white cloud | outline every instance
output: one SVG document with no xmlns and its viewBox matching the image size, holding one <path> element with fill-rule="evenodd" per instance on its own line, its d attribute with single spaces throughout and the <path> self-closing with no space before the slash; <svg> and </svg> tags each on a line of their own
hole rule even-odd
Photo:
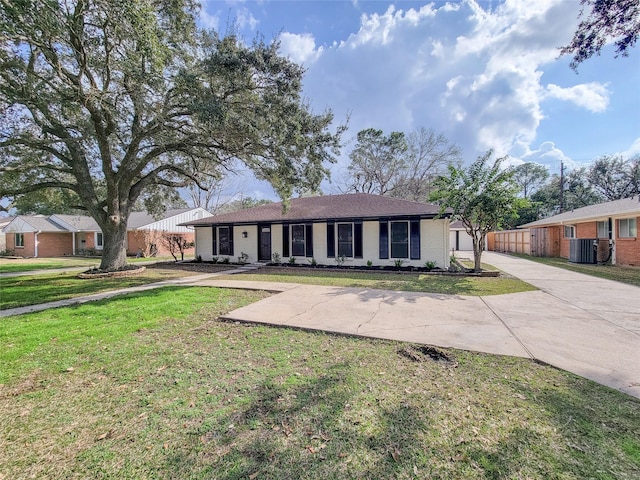
<svg viewBox="0 0 640 480">
<path fill-rule="evenodd" d="M 635 140 L 628 149 L 620 153 L 621 156 L 626 159 L 630 159 L 636 156 L 640 156 L 640 137 L 639 137 L 635 139 Z"/>
<path fill-rule="evenodd" d="M 322 99 L 337 112 L 350 112 L 352 136 L 360 129 L 373 126 L 387 131 L 398 130 L 407 132 L 420 126 L 432 127 L 463 147 L 466 159 L 472 159 L 492 147 L 500 155 L 508 153 L 517 142 L 528 145 L 535 141 L 538 128 L 544 117 L 542 102 L 550 97 L 550 92 L 541 82 L 545 66 L 557 60 L 557 47 L 571 37 L 579 5 L 561 0 L 508 0 L 493 7 L 471 0 L 454 4 L 430 4 L 418 9 L 401 10 L 391 6 L 382 14 L 362 14 L 359 30 L 337 45 L 330 46 L 309 70 L 305 79 L 305 88 L 312 99 Z M 583 105 L 595 109 L 598 90 L 590 88 L 591 99 Z M 305 50 L 313 53 L 315 45 Z"/>
<path fill-rule="evenodd" d="M 316 49 L 315 38 L 310 34 L 295 34 L 287 32 L 283 32 L 279 37 L 281 44 L 281 51 L 283 55 L 287 56 L 296 63 L 303 64 L 309 64 L 314 62 L 322 55 L 323 47 L 321 46 Z"/>
<path fill-rule="evenodd" d="M 602 112 L 606 110 L 608 106 L 610 93 L 608 89 L 608 84 L 601 84 L 596 82 L 592 82 L 587 84 L 580 84 L 572 87 L 564 88 L 554 84 L 548 84 L 547 90 L 550 97 L 571 102 L 592 112 Z"/>
<path fill-rule="evenodd" d="M 204 28 L 209 29 L 218 30 L 220 20 L 218 16 L 210 14 L 203 7 L 199 13 L 199 19 L 201 24 Z"/>
<path fill-rule="evenodd" d="M 559 171 L 561 162 L 570 169 L 577 167 L 577 163 L 569 157 L 551 141 L 547 141 L 540 144 L 536 149 L 531 149 L 530 145 L 520 142 L 516 142 L 509 153 L 510 157 L 510 164 L 515 165 L 532 162 L 546 166 L 551 171 Z"/>
<path fill-rule="evenodd" d="M 248 28 L 253 31 L 258 27 L 259 22 L 253 15 L 248 8 L 244 7 L 244 8 L 238 10 L 237 15 L 237 19 L 238 25 L 240 29 Z"/>
</svg>

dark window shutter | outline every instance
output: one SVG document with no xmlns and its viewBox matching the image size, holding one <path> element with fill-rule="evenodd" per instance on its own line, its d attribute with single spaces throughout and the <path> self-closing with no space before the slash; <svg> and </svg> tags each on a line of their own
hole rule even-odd
<svg viewBox="0 0 640 480">
<path fill-rule="evenodd" d="M 216 257 L 218 249 L 217 240 L 217 227 L 213 225 L 212 230 L 212 255 Z"/>
<path fill-rule="evenodd" d="M 363 224 L 360 222 L 356 222 L 354 225 L 353 239 L 354 241 L 353 249 L 354 247 L 354 258 L 363 258 Z"/>
<path fill-rule="evenodd" d="M 331 258 L 335 257 L 335 223 L 327 223 L 327 258 Z"/>
<path fill-rule="evenodd" d="M 233 233 L 234 229 L 232 224 L 228 227 L 229 229 L 229 255 L 231 256 L 235 256 L 234 251 L 234 242 Z"/>
<path fill-rule="evenodd" d="M 380 221 L 379 226 L 379 259 L 389 259 L 389 240 L 388 221 Z"/>
<path fill-rule="evenodd" d="M 420 245 L 420 219 L 410 220 L 410 259 L 414 260 L 418 260 L 421 258 Z"/>
<path fill-rule="evenodd" d="M 313 257 L 313 224 L 307 224 L 305 227 L 305 233 L 306 253 L 306 257 Z"/>
<path fill-rule="evenodd" d="M 282 247 L 283 251 L 282 256 L 285 257 L 289 257 L 289 225 L 287 224 L 283 224 L 282 231 Z"/>
</svg>

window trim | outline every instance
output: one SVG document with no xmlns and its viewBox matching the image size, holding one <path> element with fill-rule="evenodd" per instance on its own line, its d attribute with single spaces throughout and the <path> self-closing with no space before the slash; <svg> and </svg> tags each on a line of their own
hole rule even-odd
<svg viewBox="0 0 640 480">
<path fill-rule="evenodd" d="M 335 222 L 335 251 L 337 257 L 341 257 L 339 236 L 340 226 L 344 225 L 350 227 L 350 245 L 351 255 L 343 255 L 347 258 L 351 259 L 355 258 L 355 248 L 354 233 L 355 231 L 354 222 Z M 346 243 L 345 241 L 341 243 Z"/>
<path fill-rule="evenodd" d="M 575 238 L 576 238 L 576 229 L 575 225 L 564 225 L 563 234 L 564 238 L 570 239 Z M 569 235 L 567 235 L 567 229 L 571 229 L 571 234 Z"/>
<path fill-rule="evenodd" d="M 102 250 L 104 247 L 104 236 L 102 232 L 94 232 L 94 241 L 95 249 L 98 250 Z"/>
<path fill-rule="evenodd" d="M 217 226 L 217 254 L 220 256 L 226 256 L 230 257 L 233 256 L 233 236 L 232 232 L 233 226 L 227 225 Z M 226 245 L 230 253 L 223 253 L 222 250 L 221 236 L 220 233 L 222 229 L 227 229 L 228 235 Z"/>
<path fill-rule="evenodd" d="M 596 224 L 596 230 L 597 238 L 602 239 L 608 239 L 609 237 L 609 222 L 605 220 L 606 221 L 597 221 Z M 603 232 L 599 231 L 601 230 L 601 225 L 604 229 L 605 230 Z M 605 234 L 601 236 L 601 233 Z"/>
<path fill-rule="evenodd" d="M 618 219 L 618 238 L 637 238 L 637 218 L 633 217 L 628 218 Z M 626 227 L 623 233 L 622 222 L 626 222 Z M 635 232 L 631 231 L 631 222 L 633 222 L 633 229 Z"/>
<path fill-rule="evenodd" d="M 410 248 L 411 244 L 410 239 L 410 220 L 393 220 L 389 222 L 389 250 L 390 258 L 395 259 L 410 259 Z M 398 244 L 399 242 L 393 242 L 393 228 L 394 224 L 405 224 L 406 228 L 406 255 L 401 256 L 397 255 L 394 255 L 393 249 L 394 243 Z M 405 242 L 402 242 L 403 245 Z"/>
<path fill-rule="evenodd" d="M 14 244 L 15 248 L 25 248 L 24 241 L 24 233 L 18 232 L 16 232 L 14 238 Z"/>
<path fill-rule="evenodd" d="M 307 252 L 306 231 L 306 224 L 292 224 L 289 226 L 290 234 L 289 238 L 290 244 L 290 257 L 305 257 Z M 294 230 L 302 230 L 302 241 L 294 245 Z M 298 247 L 302 247 L 302 253 L 296 253 L 295 248 Z"/>
</svg>

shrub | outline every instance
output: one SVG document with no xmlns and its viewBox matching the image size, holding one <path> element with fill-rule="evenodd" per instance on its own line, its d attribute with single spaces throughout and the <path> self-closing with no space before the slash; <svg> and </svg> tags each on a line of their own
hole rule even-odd
<svg viewBox="0 0 640 480">
<path fill-rule="evenodd" d="M 279 265 L 281 262 L 281 257 L 279 253 L 278 252 L 274 252 L 272 255 L 272 263 Z"/>
<path fill-rule="evenodd" d="M 242 264 L 243 265 L 247 263 L 248 263 L 248 261 L 249 255 L 244 252 L 241 252 L 241 254 L 238 258 L 238 263 Z"/>
<path fill-rule="evenodd" d="M 219 259 L 217 256 L 213 256 L 212 259 L 212 263 L 214 264 L 218 263 Z"/>
<path fill-rule="evenodd" d="M 432 270 L 436 268 L 437 267 L 437 263 L 433 261 L 426 261 L 424 265 L 424 267 L 428 270 Z"/>
<path fill-rule="evenodd" d="M 367 260 L 367 264 L 366 262 L 367 267 L 371 267 L 373 266 L 373 262 L 371 260 Z"/>
<path fill-rule="evenodd" d="M 224 257 L 221 261 L 220 263 L 227 264 L 231 263 L 230 262 L 230 257 Z"/>
<path fill-rule="evenodd" d="M 317 267 L 318 264 L 315 258 L 312 258 L 308 260 L 311 266 L 313 267 Z"/>
<path fill-rule="evenodd" d="M 397 268 L 401 268 L 405 262 L 404 259 L 394 259 L 394 266 Z"/>
<path fill-rule="evenodd" d="M 296 257 L 292 257 L 294 256 L 290 257 L 288 261 L 289 265 L 294 265 L 296 262 Z"/>
<path fill-rule="evenodd" d="M 335 261 L 340 267 L 343 266 L 346 260 L 346 256 L 344 255 L 342 255 L 335 258 Z"/>
</svg>

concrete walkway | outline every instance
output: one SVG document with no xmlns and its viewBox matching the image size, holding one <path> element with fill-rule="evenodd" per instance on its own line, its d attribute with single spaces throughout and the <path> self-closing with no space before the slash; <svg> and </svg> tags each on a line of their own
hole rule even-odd
<svg viewBox="0 0 640 480">
<path fill-rule="evenodd" d="M 307 329 L 406 341 L 491 353 L 525 357 L 539 360 L 640 398 L 640 288 L 587 276 L 513 257 L 490 253 L 483 260 L 538 287 L 540 291 L 494 296 L 472 297 L 302 285 L 227 314 L 225 318 L 231 320 L 289 326 Z M 224 286 L 212 280 L 207 282 L 212 286 Z"/>
<path fill-rule="evenodd" d="M 41 305 L 0 311 L 1 317 L 108 298 L 125 293 L 143 291 L 170 285 L 203 286 L 267 290 L 279 294 L 231 312 L 224 317 L 230 320 L 288 326 L 299 328 L 405 341 L 491 353 L 537 359 L 640 398 L 640 288 L 584 275 L 514 257 L 486 252 L 483 260 L 536 286 L 542 290 L 506 295 L 478 297 L 429 294 L 353 288 L 328 287 L 282 283 L 217 280 L 217 276 L 239 273 L 241 269 L 200 275 Z"/>
</svg>

